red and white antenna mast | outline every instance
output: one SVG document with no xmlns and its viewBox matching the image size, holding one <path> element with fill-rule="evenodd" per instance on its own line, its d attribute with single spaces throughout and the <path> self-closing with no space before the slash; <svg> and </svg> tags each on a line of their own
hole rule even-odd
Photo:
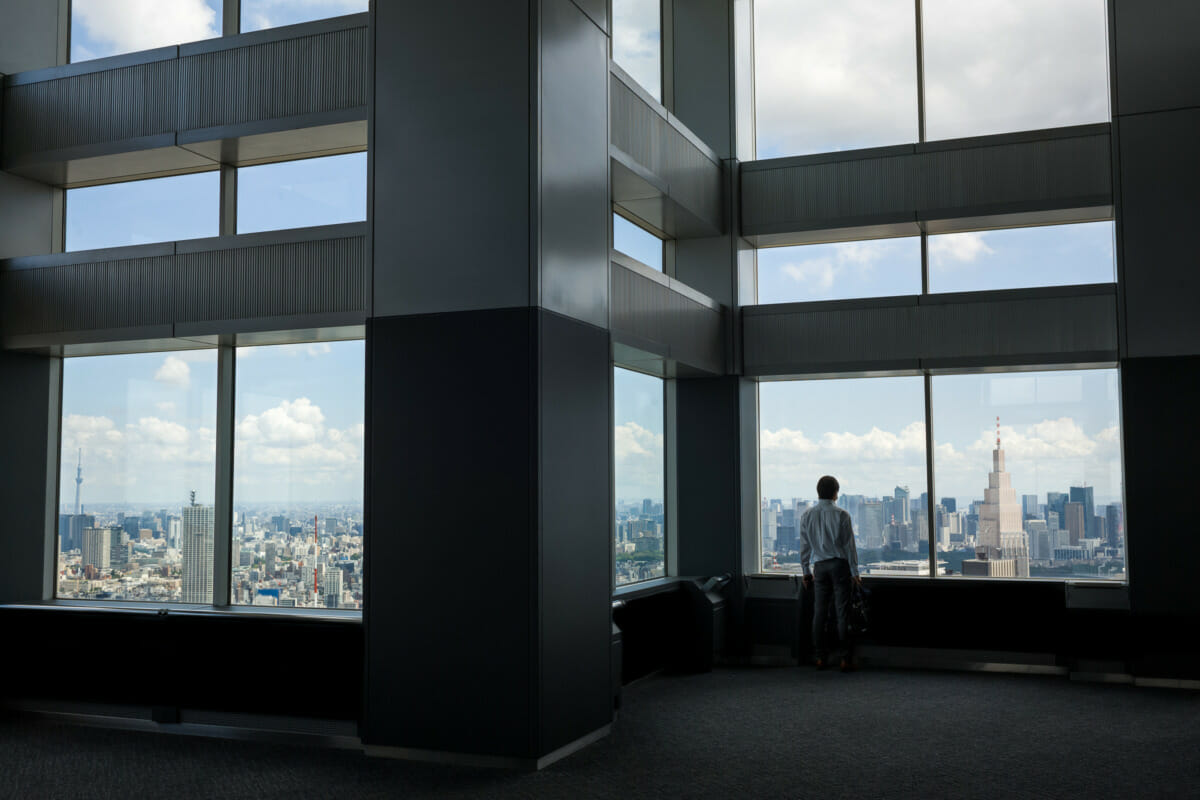
<svg viewBox="0 0 1200 800">
<path fill-rule="evenodd" d="M 1001 444 L 1000 431 L 1000 418 L 998 415 L 996 418 L 996 443 L 997 449 L 1000 449 Z"/>
</svg>

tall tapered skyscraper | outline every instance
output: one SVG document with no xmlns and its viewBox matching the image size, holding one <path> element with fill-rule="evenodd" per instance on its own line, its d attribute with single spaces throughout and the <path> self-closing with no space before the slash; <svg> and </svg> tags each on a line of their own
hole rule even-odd
<svg viewBox="0 0 1200 800">
<path fill-rule="evenodd" d="M 984 501 L 979 510 L 978 547 L 979 560 L 1004 562 L 1011 561 L 1011 566 L 996 564 L 997 569 L 989 569 L 985 574 L 1008 575 L 1019 577 L 1029 577 L 1029 569 L 1027 536 L 1023 528 L 1023 512 L 1015 491 L 1011 485 L 1011 476 L 1005 469 L 1005 454 L 1002 448 L 997 417 L 996 447 L 993 451 L 993 468 L 989 475 Z M 964 572 L 968 569 L 964 563 Z"/>
<path fill-rule="evenodd" d="M 181 537 L 182 575 L 182 602 L 207 604 L 212 602 L 215 517 L 213 506 L 203 506 L 195 504 L 195 494 L 193 491 L 190 505 L 183 508 Z"/>
</svg>

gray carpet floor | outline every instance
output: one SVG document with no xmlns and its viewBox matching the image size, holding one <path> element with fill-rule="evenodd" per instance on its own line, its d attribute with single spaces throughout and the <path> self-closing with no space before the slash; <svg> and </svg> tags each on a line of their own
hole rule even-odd
<svg viewBox="0 0 1200 800">
<path fill-rule="evenodd" d="M 344 798 L 859 797 L 1200 797 L 1200 693 L 1069 682 L 1063 678 L 874 670 L 848 674 L 795 669 L 727 669 L 704 675 L 654 677 L 626 689 L 622 711 L 610 737 L 538 773 L 519 774 L 368 758 L 357 752 L 90 728 L 25 719 L 0 719 L 0 796 L 7 798 Z"/>
</svg>

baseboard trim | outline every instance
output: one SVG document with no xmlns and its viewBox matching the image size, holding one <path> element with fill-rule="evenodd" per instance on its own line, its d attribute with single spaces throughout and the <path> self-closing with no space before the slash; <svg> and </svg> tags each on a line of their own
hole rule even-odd
<svg viewBox="0 0 1200 800">
<path fill-rule="evenodd" d="M 434 763 L 457 766 L 527 771 L 539 771 L 609 735 L 612 727 L 611 722 L 539 758 L 514 757 L 380 745 L 365 745 L 364 750 L 367 756 Z"/>
<path fill-rule="evenodd" d="M 363 750 L 360 739 L 355 735 L 302 730 L 310 720 L 298 719 L 290 731 L 273 726 L 280 718 L 269 718 L 272 724 L 264 725 L 250 715 L 240 724 L 235 724 L 233 718 L 228 722 L 157 722 L 141 709 L 114 707 L 111 711 L 81 710 L 69 710 L 63 707 L 47 708 L 31 703 L 9 703 L 5 707 L 18 714 L 35 719 L 98 728 L 281 744 L 290 744 L 337 749 Z"/>
</svg>

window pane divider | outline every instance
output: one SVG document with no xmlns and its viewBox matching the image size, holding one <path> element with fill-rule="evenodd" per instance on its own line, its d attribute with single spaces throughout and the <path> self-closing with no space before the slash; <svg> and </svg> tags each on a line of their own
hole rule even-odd
<svg viewBox="0 0 1200 800">
<path fill-rule="evenodd" d="M 923 374 L 924 386 L 925 438 L 927 481 L 926 490 L 928 553 L 930 577 L 937 578 L 936 520 L 936 509 L 939 505 L 936 496 L 934 480 L 935 471 L 934 464 L 934 444 L 931 391 L 932 387 L 932 377 L 928 371 Z"/>
<path fill-rule="evenodd" d="M 214 510 L 213 592 L 212 603 L 216 608 L 228 608 L 230 604 L 232 529 L 233 468 L 234 444 L 234 406 L 236 371 L 236 355 L 233 345 L 221 345 L 218 351 L 217 411 Z"/>
</svg>

